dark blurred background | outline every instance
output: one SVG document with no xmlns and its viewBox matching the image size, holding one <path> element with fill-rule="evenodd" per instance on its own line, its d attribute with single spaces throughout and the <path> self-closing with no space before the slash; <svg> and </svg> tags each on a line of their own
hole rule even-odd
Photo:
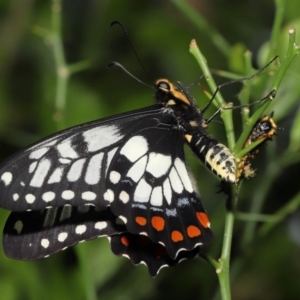
<svg viewBox="0 0 300 300">
<path fill-rule="evenodd" d="M 68 0 L 62 1 L 62 36 L 65 59 L 68 64 L 78 63 L 82 70 L 73 74 L 69 79 L 66 91 L 66 102 L 62 111 L 56 106 L 57 78 L 52 43 L 53 23 L 51 7 L 55 1 L 13 0 L 1 0 L 0 5 L 0 157 L 1 161 L 19 149 L 62 128 L 153 104 L 153 90 L 135 81 L 118 68 L 107 69 L 107 63 L 118 61 L 137 77 L 151 85 L 155 79 L 163 77 L 189 85 L 201 76 L 201 71 L 189 50 L 189 42 L 195 38 L 211 69 L 225 70 L 243 75 L 242 53 L 247 49 L 253 53 L 253 66 L 260 67 L 267 63 L 265 54 L 272 31 L 275 13 L 275 1 L 267 0 L 164 1 Z M 297 128 L 300 119 L 298 111 L 300 91 L 300 60 L 296 58 L 285 76 L 274 103 L 267 113 L 275 111 L 275 121 L 284 129 L 262 148 L 253 165 L 257 169 L 257 176 L 246 181 L 242 184 L 238 209 L 244 212 L 260 213 L 282 217 L 268 232 L 260 230 L 267 223 L 236 220 L 232 253 L 232 293 L 234 299 L 298 299 L 300 294 L 300 239 L 299 184 L 300 172 L 299 157 L 300 139 Z M 144 266 L 134 267 L 127 259 L 116 257 L 111 253 L 107 239 L 103 238 L 81 244 L 43 260 L 31 262 L 21 262 L 9 260 L 0 249 L 0 299 L 146 299 L 219 299 L 217 277 L 212 266 L 200 258 L 184 262 L 173 268 L 163 269 L 157 277 L 152 279 Z M 188 153 L 188 158 L 203 198 L 203 202 L 210 216 L 215 237 L 213 244 L 202 250 L 216 259 L 220 256 L 223 236 L 225 209 L 225 196 L 219 193 L 219 180 L 202 166 Z M 300 27 L 299 0 L 281 1 L 287 4 L 277 41 L 278 53 L 282 61 L 287 47 L 287 31 L 292 25 Z M 131 47 L 127 37 L 119 26 L 109 27 L 113 20 L 124 22 L 136 50 L 148 75 L 145 74 Z M 222 123 L 215 122 L 208 131 L 226 144 L 226 138 Z M 237 94 L 241 85 L 224 90 L 226 100 L 239 104 Z M 192 90 L 202 108 L 208 100 L 202 90 L 195 86 Z M 254 100 L 262 99 L 269 86 L 250 91 Z M 239 110 L 234 110 L 236 133 L 240 134 L 242 129 Z M 0 210 L 0 224 L 2 229 L 9 212 Z M 289 203 L 293 204 L 287 214 L 278 213 L 279 208 L 286 207 Z M 225 78 L 215 77 L 218 83 L 225 82 Z M 213 113 L 213 107 L 206 117 Z"/>
</svg>

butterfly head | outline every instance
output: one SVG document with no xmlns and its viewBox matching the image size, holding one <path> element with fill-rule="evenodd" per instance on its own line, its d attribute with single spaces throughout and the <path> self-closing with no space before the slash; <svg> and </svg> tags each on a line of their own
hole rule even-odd
<svg viewBox="0 0 300 300">
<path fill-rule="evenodd" d="M 155 83 L 156 90 L 155 97 L 157 102 L 162 104 L 167 107 L 178 105 L 176 106 L 187 106 L 187 107 L 191 105 L 191 101 L 188 96 L 184 92 L 179 90 L 176 86 L 167 79 L 158 79 Z"/>
<path fill-rule="evenodd" d="M 167 79 L 158 79 L 155 83 L 155 87 L 156 89 L 155 94 L 155 98 L 158 103 L 163 105 L 164 107 L 172 109 L 175 115 L 183 126 L 187 132 L 192 130 L 206 127 L 205 121 L 201 112 L 195 100 L 188 91 L 186 87 L 178 81 L 179 88 Z"/>
</svg>

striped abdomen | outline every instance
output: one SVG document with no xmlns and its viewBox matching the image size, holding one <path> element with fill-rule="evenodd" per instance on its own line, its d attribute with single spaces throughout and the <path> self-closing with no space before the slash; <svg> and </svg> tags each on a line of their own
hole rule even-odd
<svg viewBox="0 0 300 300">
<path fill-rule="evenodd" d="M 194 152 L 203 162 L 207 166 L 217 175 L 225 181 L 231 183 L 236 183 L 236 168 L 235 159 L 233 155 L 227 147 L 216 140 L 214 138 L 210 137 L 203 132 L 200 133 L 197 133 L 192 136 L 186 136 L 186 140 L 187 140 L 191 148 Z"/>
</svg>

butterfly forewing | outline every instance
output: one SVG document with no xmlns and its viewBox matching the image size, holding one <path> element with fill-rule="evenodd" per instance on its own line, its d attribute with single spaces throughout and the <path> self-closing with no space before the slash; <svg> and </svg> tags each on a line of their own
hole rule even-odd
<svg viewBox="0 0 300 300">
<path fill-rule="evenodd" d="M 115 117 L 90 123 L 61 132 L 17 154 L 1 165 L 0 170 L 0 206 L 15 211 L 40 210 L 49 207 L 57 207 L 69 204 L 73 206 L 80 206 L 88 204 L 103 208 L 110 204 L 102 198 L 106 190 L 105 183 L 105 177 L 111 160 L 124 140 L 142 128 L 149 126 L 149 122 L 156 124 L 160 121 L 164 122 L 164 118 L 169 118 L 156 106 L 126 114 L 121 117 Z"/>
</svg>

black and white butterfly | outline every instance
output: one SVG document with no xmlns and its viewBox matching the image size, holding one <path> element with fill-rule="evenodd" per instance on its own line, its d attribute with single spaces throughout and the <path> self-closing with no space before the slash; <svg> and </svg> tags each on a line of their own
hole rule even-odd
<svg viewBox="0 0 300 300">
<path fill-rule="evenodd" d="M 235 159 L 228 149 L 206 133 L 207 124 L 195 101 L 181 84 L 179 89 L 166 79 L 159 79 L 155 84 L 156 105 L 84 124 L 59 132 L 18 153 L 1 164 L 0 169 L 0 206 L 12 211 L 4 228 L 3 244 L 6 255 L 14 259 L 29 260 L 45 257 L 82 241 L 108 235 L 113 253 L 127 257 L 135 264 L 146 263 L 151 275 L 155 276 L 163 266 L 174 266 L 183 259 L 196 257 L 199 251 L 199 245 L 211 242 L 212 234 L 209 221 L 186 165 L 183 148 L 186 142 L 195 154 L 214 172 L 226 182 L 232 183 L 236 181 Z"/>
</svg>

